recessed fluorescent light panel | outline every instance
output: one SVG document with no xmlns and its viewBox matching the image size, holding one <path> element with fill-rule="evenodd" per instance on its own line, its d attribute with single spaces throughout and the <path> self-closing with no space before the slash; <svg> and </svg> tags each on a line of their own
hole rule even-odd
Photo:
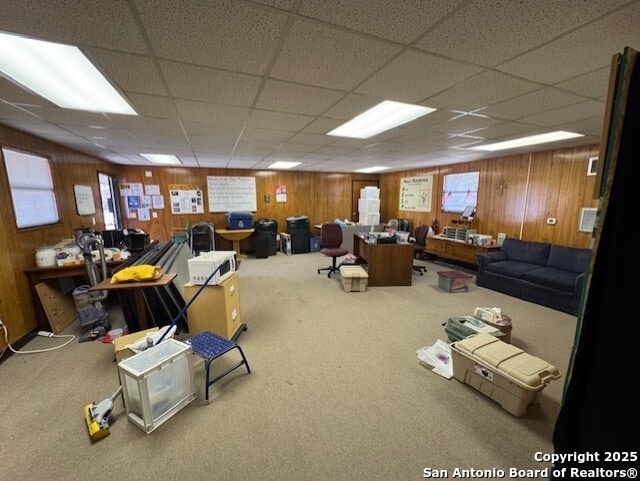
<svg viewBox="0 0 640 481">
<path fill-rule="evenodd" d="M 268 166 L 268 168 L 273 169 L 290 169 L 299 165 L 301 165 L 301 162 L 282 161 L 278 161 Z"/>
<path fill-rule="evenodd" d="M 135 111 L 77 47 L 26 38 L 0 32 L 0 71 L 21 86 L 47 99 L 60 107 L 88 111 L 132 115 L 137 115 Z"/>
<path fill-rule="evenodd" d="M 583 134 L 564 131 L 557 131 L 548 133 L 531 136 L 490 144 L 474 147 L 471 148 L 475 150 L 492 151 L 504 150 L 533 145 L 547 143 L 574 138 L 583 137 Z"/>
<path fill-rule="evenodd" d="M 331 131 L 327 135 L 344 137 L 359 138 L 365 139 L 409 122 L 437 110 L 434 108 L 385 100 L 384 101 L 342 125 Z"/>
<path fill-rule="evenodd" d="M 390 169 L 390 167 L 382 166 L 375 166 L 371 167 L 355 170 L 355 172 L 362 173 L 373 173 L 382 171 Z"/>
<path fill-rule="evenodd" d="M 178 157 L 174 155 L 158 154 L 143 154 L 139 154 L 150 162 L 154 164 L 165 165 L 180 165 L 182 164 Z"/>
</svg>

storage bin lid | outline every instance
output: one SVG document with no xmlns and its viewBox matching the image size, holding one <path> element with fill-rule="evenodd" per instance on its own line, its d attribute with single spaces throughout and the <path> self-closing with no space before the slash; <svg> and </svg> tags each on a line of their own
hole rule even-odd
<svg viewBox="0 0 640 481">
<path fill-rule="evenodd" d="M 453 344 L 451 348 L 488 367 L 496 369 L 521 386 L 531 390 L 541 390 L 552 380 L 558 380 L 561 376 L 558 369 L 543 360 L 528 354 L 513 345 L 506 343 L 487 333 L 479 333 L 468 337 Z"/>
<path fill-rule="evenodd" d="M 239 211 L 235 212 L 228 212 L 227 215 L 229 217 L 253 217 L 253 213 L 252 212 L 242 211 Z"/>
<path fill-rule="evenodd" d="M 341 276 L 349 278 L 368 278 L 368 273 L 360 266 L 340 266 L 340 272 Z"/>
</svg>

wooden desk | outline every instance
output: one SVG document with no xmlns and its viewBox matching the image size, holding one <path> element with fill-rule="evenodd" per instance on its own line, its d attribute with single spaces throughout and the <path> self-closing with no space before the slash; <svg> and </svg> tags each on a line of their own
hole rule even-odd
<svg viewBox="0 0 640 481">
<path fill-rule="evenodd" d="M 361 258 L 367 262 L 368 282 L 368 286 L 372 287 L 379 286 L 411 286 L 413 273 L 413 244 L 407 243 L 385 244 L 368 244 L 364 238 L 366 234 L 354 234 L 354 243 L 353 254 Z"/>
<path fill-rule="evenodd" d="M 500 249 L 500 247 L 494 246 L 479 246 L 467 243 L 463 241 L 450 239 L 438 236 L 426 237 L 426 245 L 425 252 L 440 257 L 477 266 L 477 255 L 480 253 L 490 252 Z"/>
<path fill-rule="evenodd" d="M 216 229 L 215 232 L 225 239 L 233 242 L 233 249 L 236 253 L 238 258 L 245 259 L 248 257 L 240 252 L 240 241 L 245 239 L 249 237 L 253 233 L 255 229 L 251 228 L 252 229 L 240 229 L 236 230 L 228 229 Z"/>
<path fill-rule="evenodd" d="M 159 279 L 150 281 L 136 281 L 111 284 L 111 278 L 108 278 L 90 288 L 89 291 L 114 290 L 133 290 L 134 295 L 139 326 L 140 331 L 148 329 L 148 323 L 145 303 L 142 289 L 147 288 L 158 287 L 165 286 L 172 282 L 177 275 L 175 272 L 162 275 Z"/>
<path fill-rule="evenodd" d="M 40 300 L 36 287 L 36 285 L 44 281 L 49 280 L 65 278 L 82 277 L 86 279 L 86 268 L 84 263 L 75 265 L 44 267 L 36 267 L 24 270 L 26 276 L 28 281 L 37 322 L 39 330 L 49 331 L 51 328 L 45 311 Z M 108 274 L 112 274 L 113 270 L 120 266 L 124 261 L 120 260 L 107 263 L 107 268 Z M 98 266 L 99 271 L 102 266 Z"/>
</svg>

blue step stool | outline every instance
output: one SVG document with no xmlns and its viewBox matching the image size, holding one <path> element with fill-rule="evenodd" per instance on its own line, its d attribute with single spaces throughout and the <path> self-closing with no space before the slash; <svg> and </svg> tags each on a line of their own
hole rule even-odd
<svg viewBox="0 0 640 481">
<path fill-rule="evenodd" d="M 245 365 L 248 373 L 251 373 L 250 367 L 240 346 L 232 341 L 208 331 L 204 331 L 189 339 L 184 342 L 192 347 L 194 353 L 198 355 L 204 359 L 205 367 L 205 400 L 208 405 L 209 402 L 209 387 L 216 382 L 239 367 Z M 235 349 L 238 350 L 242 358 L 238 363 L 217 376 L 212 380 L 210 380 L 210 368 L 212 361 Z"/>
</svg>

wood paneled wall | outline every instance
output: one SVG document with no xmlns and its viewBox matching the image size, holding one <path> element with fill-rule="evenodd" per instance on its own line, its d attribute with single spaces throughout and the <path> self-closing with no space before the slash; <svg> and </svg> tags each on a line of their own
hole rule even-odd
<svg viewBox="0 0 640 481">
<path fill-rule="evenodd" d="M 35 266 L 35 251 L 40 245 L 57 243 L 64 239 L 73 237 L 73 230 L 82 225 L 93 227 L 100 230 L 104 228 L 97 172 L 102 171 L 115 174 L 116 166 L 110 164 L 20 131 L 0 125 L 0 145 L 50 158 L 50 162 L 60 218 L 60 222 L 51 226 L 17 230 L 4 160 L 0 155 L 0 221 L 2 225 L 0 232 L 0 273 L 2 280 L 0 284 L 0 317 L 9 329 L 9 343 L 19 339 L 37 327 L 31 296 L 24 270 Z M 81 216 L 77 215 L 73 185 L 92 185 L 96 212 L 94 216 Z M 0 335 L 0 350 L 4 349 L 4 339 Z M 93 218 L 97 221 L 94 227 Z"/>
<path fill-rule="evenodd" d="M 171 238 L 172 229 L 179 229 L 203 220 L 212 223 L 216 229 L 227 228 L 226 213 L 208 213 L 207 196 L 207 176 L 254 176 L 256 180 L 257 210 L 254 214 L 254 220 L 264 218 L 278 222 L 278 232 L 287 232 L 286 218 L 293 216 L 302 215 L 308 216 L 314 235 L 313 225 L 333 220 L 350 218 L 352 174 L 308 172 L 274 171 L 254 171 L 234 169 L 203 169 L 130 167 L 120 166 L 117 174 L 120 183 L 139 183 L 160 185 L 162 195 L 165 197 L 165 208 L 151 211 L 158 217 L 147 222 L 129 217 L 125 197 L 120 198 L 124 226 L 131 228 L 139 228 L 149 233 L 151 240 L 167 240 Z M 195 185 L 202 188 L 205 199 L 205 212 L 201 214 L 190 214 L 172 215 L 169 203 L 169 185 L 175 184 Z M 276 202 L 276 190 L 277 186 L 286 186 L 286 202 L 280 203 Z M 221 249 L 231 248 L 231 243 L 216 235 L 216 248 Z M 251 250 L 251 239 L 241 242 L 241 248 Z M 377 180 L 378 175 L 364 176 L 358 174 L 357 179 L 369 178 Z M 265 194 L 270 195 L 270 202 L 265 202 Z"/>
<path fill-rule="evenodd" d="M 381 176 L 381 219 L 409 218 L 415 226 L 438 219 L 441 231 L 445 226 L 452 225 L 451 221 L 459 219 L 459 214 L 441 212 L 443 180 L 445 174 L 480 171 L 477 213 L 472 226 L 480 233 L 495 236 L 502 232 L 511 237 L 575 247 L 590 247 L 592 233 L 578 232 L 581 207 L 598 207 L 598 200 L 593 198 L 596 176 L 587 176 L 588 158 L 598 155 L 598 146 L 594 145 L 487 159 L 479 161 L 441 166 L 434 168 L 391 173 Z M 430 174 L 434 176 L 431 213 L 422 213 L 398 211 L 400 178 Z M 548 225 L 546 220 L 551 217 L 557 219 L 556 225 Z"/>
<path fill-rule="evenodd" d="M 115 174 L 120 183 L 158 184 L 165 199 L 165 209 L 153 210 L 158 216 L 145 223 L 127 216 L 126 202 L 120 197 L 124 226 L 146 230 L 152 239 L 166 240 L 171 238 L 172 228 L 181 228 L 202 220 L 212 222 L 217 229 L 226 226 L 225 213 L 206 213 L 199 215 L 171 215 L 168 186 L 172 184 L 193 184 L 202 186 L 206 199 L 206 176 L 255 176 L 258 197 L 256 219 L 265 218 L 277 221 L 279 232 L 286 231 L 286 217 L 298 215 L 309 216 L 311 225 L 351 217 L 353 180 L 378 180 L 381 190 L 381 221 L 393 218 L 409 218 L 416 225 L 438 219 L 442 229 L 459 215 L 440 212 L 443 174 L 480 171 L 480 179 L 477 215 L 473 225 L 479 232 L 495 236 L 501 231 L 512 237 L 578 247 L 589 247 L 592 234 L 577 232 L 581 207 L 597 207 L 597 199 L 592 198 L 596 177 L 586 175 L 589 156 L 598 156 L 598 146 L 581 147 L 494 158 L 480 161 L 379 175 L 336 173 L 142 167 L 133 167 L 110 164 L 25 133 L 0 125 L 0 145 L 47 156 L 51 161 L 61 221 L 49 227 L 20 230 L 16 229 L 4 161 L 0 161 L 0 269 L 3 281 L 0 285 L 0 317 L 9 329 L 11 343 L 37 328 L 36 320 L 24 270 L 33 267 L 35 251 L 38 246 L 72 237 L 74 228 L 84 225 L 104 230 L 97 176 L 99 171 Z M 398 212 L 400 178 L 434 174 L 432 213 Z M 72 187 L 76 184 L 93 186 L 96 212 L 95 216 L 78 216 Z M 276 186 L 287 187 L 287 202 L 277 203 L 275 197 Z M 217 237 L 216 246 L 220 249 L 232 248 L 228 242 Z M 554 227 L 546 224 L 547 217 L 556 217 L 557 223 Z M 244 241 L 242 249 L 251 249 L 250 241 Z M 265 202 L 264 194 L 270 194 L 270 202 Z M 501 182 L 506 187 L 501 191 L 498 186 Z M 0 337 L 0 350 L 5 347 Z"/>
</svg>

